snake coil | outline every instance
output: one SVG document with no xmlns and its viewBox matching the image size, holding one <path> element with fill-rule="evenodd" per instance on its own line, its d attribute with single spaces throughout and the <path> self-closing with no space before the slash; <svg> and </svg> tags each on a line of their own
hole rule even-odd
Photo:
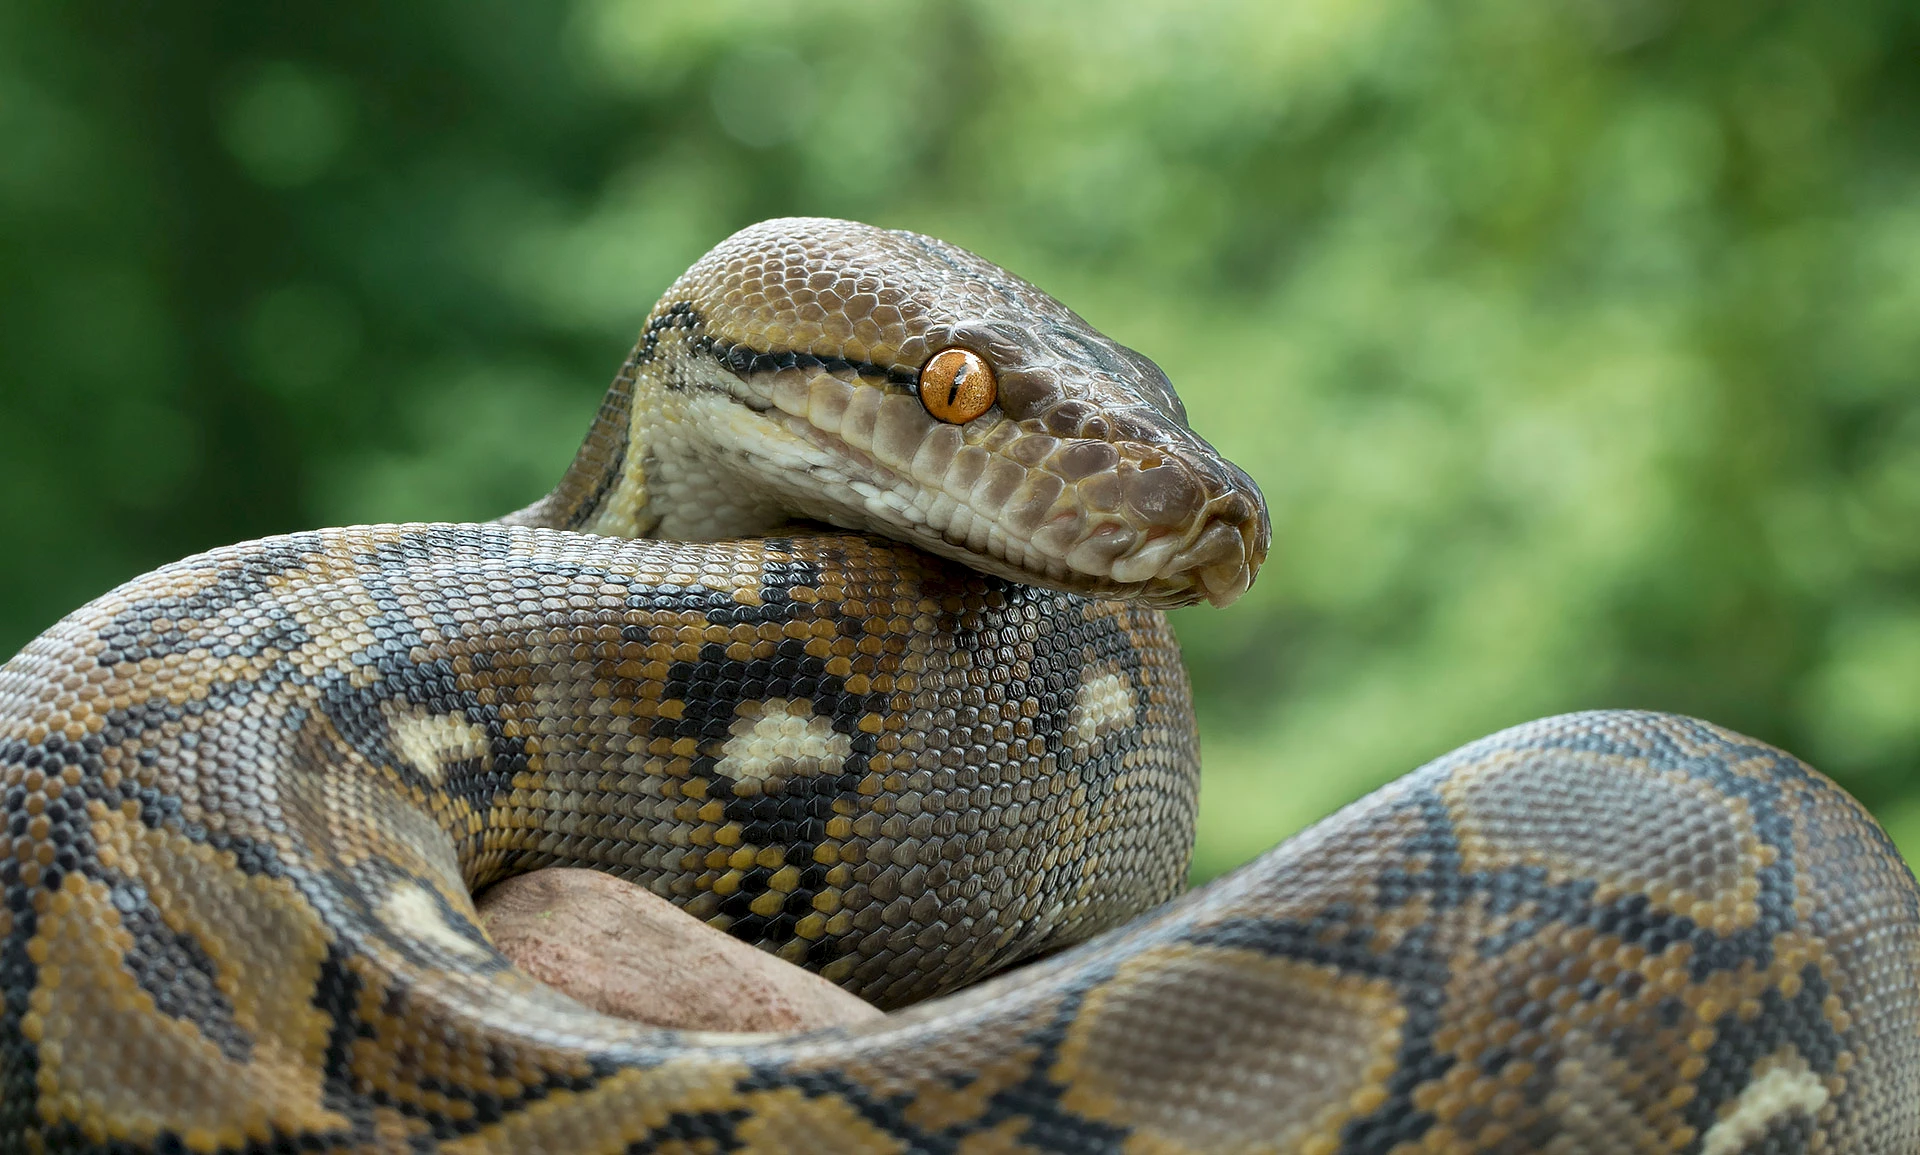
<svg viewBox="0 0 1920 1155">
<path fill-rule="evenodd" d="M 535 1152 L 1281 1152 L 1303 1155 L 1920 1153 L 1920 903 L 1911 873 L 1858 804 L 1791 756 L 1699 721 L 1627 711 L 1550 718 L 1483 739 L 1404 777 L 1223 880 L 1183 897 L 1199 770 L 1186 679 L 1160 607 L 1237 598 L 1266 554 L 1268 528 L 1258 489 L 1195 435 L 1161 371 L 1021 280 L 938 240 L 835 221 L 784 219 L 735 234 L 667 290 L 560 485 L 501 524 L 376 526 L 292 534 L 215 550 L 142 576 L 69 615 L 0 670 L 0 1153 Z M 645 884 L 710 922 L 899 1011 L 867 1025 L 782 1037 L 671 1034 L 597 1015 L 513 969 L 476 925 L 470 894 L 500 877 L 555 864 L 589 865 Z"/>
</svg>

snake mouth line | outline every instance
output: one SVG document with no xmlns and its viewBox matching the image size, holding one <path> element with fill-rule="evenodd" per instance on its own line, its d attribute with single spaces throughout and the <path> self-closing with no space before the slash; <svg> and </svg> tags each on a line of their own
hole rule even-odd
<svg viewBox="0 0 1920 1155">
<path fill-rule="evenodd" d="M 849 511 L 868 528 L 904 535 L 930 550 L 1012 578 L 1089 595 L 1123 594 L 1146 603 L 1170 608 L 1203 600 L 1224 606 L 1245 591 L 1265 550 L 1265 523 L 1256 504 L 1234 488 L 1214 485 L 1163 447 L 1053 435 L 1034 422 L 997 415 L 958 426 L 931 421 L 915 398 L 819 373 L 773 393 L 773 408 L 763 414 L 825 455 L 813 471 L 823 490 L 840 490 L 854 511 L 826 509 L 829 520 L 843 520 Z"/>
</svg>

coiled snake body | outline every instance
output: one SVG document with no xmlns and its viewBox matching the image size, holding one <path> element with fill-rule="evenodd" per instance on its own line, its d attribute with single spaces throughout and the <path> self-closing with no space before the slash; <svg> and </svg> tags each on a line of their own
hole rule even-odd
<svg viewBox="0 0 1920 1155">
<path fill-rule="evenodd" d="M 384 526 L 298 534 L 217 550 L 141 577 L 67 617 L 1 669 L 0 1152 L 953 1152 L 1628 1153 L 1911 1155 L 1920 1149 L 1920 905 L 1908 869 L 1859 806 L 1793 757 L 1701 722 L 1623 711 L 1554 718 L 1489 737 L 1407 776 L 1231 876 L 1107 934 L 1183 887 L 1198 772 L 1185 678 L 1158 607 L 1237 597 L 1266 552 L 1259 492 L 1196 437 L 1161 373 L 1025 283 L 951 245 L 841 222 L 796 220 L 756 225 L 718 247 L 667 292 L 567 476 L 545 500 L 495 526 Z M 514 970 L 476 927 L 470 893 L 501 876 L 554 864 L 592 865 L 642 882 L 710 921 L 901 1011 L 867 1025 L 788 1037 L 676 1035 L 596 1015 Z M 929 1000 L 1042 953 L 1052 958 Z"/>
</svg>

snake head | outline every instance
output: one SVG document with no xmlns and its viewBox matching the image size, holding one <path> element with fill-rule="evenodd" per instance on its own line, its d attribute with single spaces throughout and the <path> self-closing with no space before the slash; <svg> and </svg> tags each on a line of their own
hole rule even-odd
<svg viewBox="0 0 1920 1155">
<path fill-rule="evenodd" d="M 890 536 L 1003 577 L 1068 591 L 1169 607 L 1205 601 L 1224 606 L 1246 591 L 1269 546 L 1269 522 L 1257 485 L 1189 428 L 1184 408 L 1164 373 L 1150 359 L 1106 337 L 1043 291 L 968 251 L 928 237 L 837 220 L 797 218 L 766 221 L 733 235 L 702 258 L 667 293 L 649 321 L 650 356 L 665 386 L 656 402 L 634 397 L 634 436 L 649 422 L 683 428 L 676 456 L 651 435 L 653 501 L 663 502 L 679 477 L 704 479 L 746 498 L 709 497 L 703 508 L 687 494 L 660 506 L 663 536 L 712 537 L 756 527 L 726 510 L 758 503 L 781 513 Z"/>
</svg>

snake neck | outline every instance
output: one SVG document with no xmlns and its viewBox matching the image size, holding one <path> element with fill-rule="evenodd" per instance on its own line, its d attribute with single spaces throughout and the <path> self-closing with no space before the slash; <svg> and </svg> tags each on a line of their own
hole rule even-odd
<svg viewBox="0 0 1920 1155">
<path fill-rule="evenodd" d="M 789 505 L 772 499 L 741 466 L 740 453 L 722 447 L 728 438 L 716 435 L 716 426 L 738 425 L 746 415 L 731 401 L 717 403 L 712 391 L 688 388 L 687 375 L 698 368 L 683 347 L 664 348 L 657 323 L 651 326 L 615 377 L 576 456 L 554 489 L 535 503 L 498 520 L 505 524 L 573 530 L 615 537 L 697 541 L 748 537 L 763 533 L 793 518 Z M 736 446 L 750 430 L 728 429 Z"/>
</svg>

